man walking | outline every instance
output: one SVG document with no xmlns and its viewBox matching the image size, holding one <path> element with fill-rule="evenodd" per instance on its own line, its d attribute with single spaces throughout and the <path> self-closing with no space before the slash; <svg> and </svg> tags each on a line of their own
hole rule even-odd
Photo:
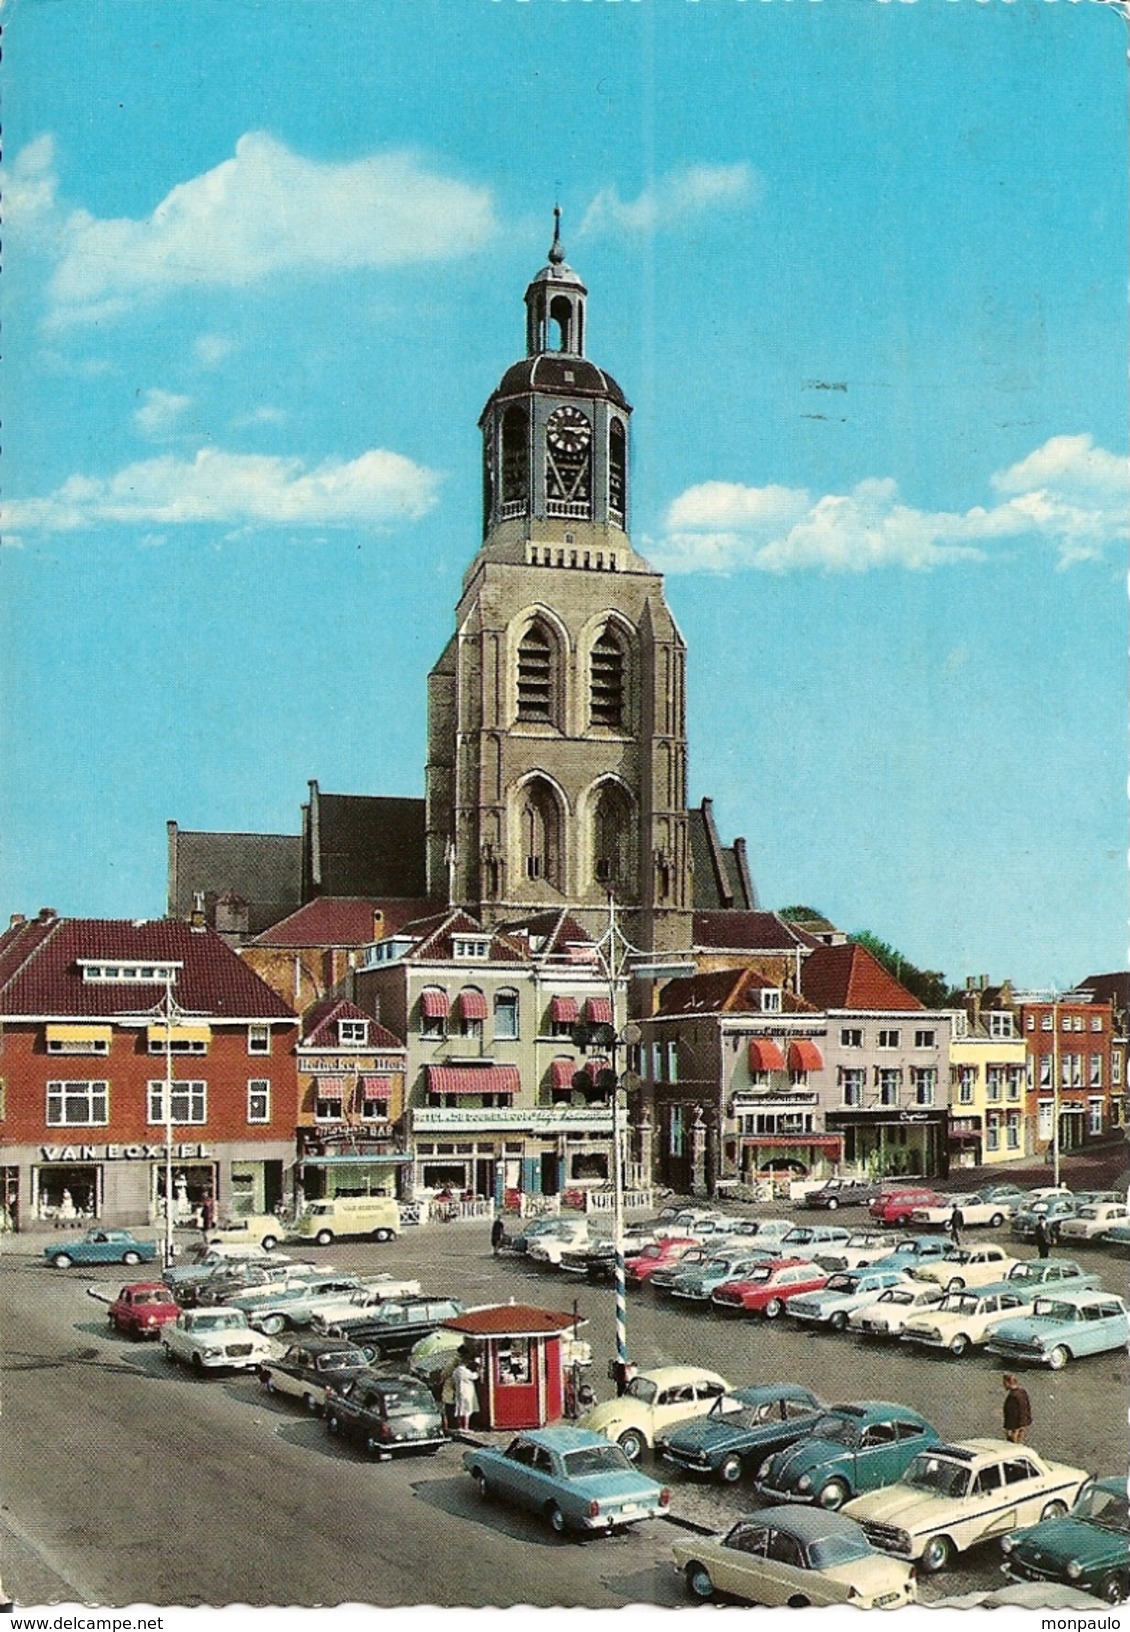
<svg viewBox="0 0 1130 1632">
<path fill-rule="evenodd" d="M 1037 1220 L 1034 1233 L 1035 1242 L 1040 1260 L 1047 1259 L 1049 1255 L 1051 1242 L 1051 1234 L 1045 1217 L 1041 1214 Z"/>
<path fill-rule="evenodd" d="M 959 1206 L 955 1204 L 949 1220 L 949 1232 L 952 1244 L 958 1248 L 961 1244 L 961 1230 L 964 1225 L 964 1216 Z"/>
<path fill-rule="evenodd" d="M 1003 1423 L 1006 1439 L 1012 1443 L 1023 1443 L 1032 1422 L 1032 1410 L 1029 1396 L 1014 1374 L 1004 1374 L 1003 1383 L 1006 1390 L 1003 1409 Z"/>
<path fill-rule="evenodd" d="M 492 1224 L 490 1237 L 492 1250 L 495 1256 L 498 1256 L 503 1241 L 505 1237 L 505 1227 L 502 1216 L 498 1214 Z"/>
</svg>

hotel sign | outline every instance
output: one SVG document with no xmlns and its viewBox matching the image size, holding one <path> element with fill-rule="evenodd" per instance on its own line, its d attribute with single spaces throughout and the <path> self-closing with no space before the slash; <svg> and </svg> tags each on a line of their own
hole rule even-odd
<svg viewBox="0 0 1130 1632">
<path fill-rule="evenodd" d="M 67 1162 L 109 1160 L 155 1160 L 167 1157 L 165 1143 L 125 1145 L 113 1144 L 103 1146 L 87 1144 L 40 1147 L 43 1160 L 50 1162 Z M 171 1146 L 172 1157 L 176 1160 L 211 1158 L 212 1154 L 205 1143 L 182 1143 Z"/>
</svg>

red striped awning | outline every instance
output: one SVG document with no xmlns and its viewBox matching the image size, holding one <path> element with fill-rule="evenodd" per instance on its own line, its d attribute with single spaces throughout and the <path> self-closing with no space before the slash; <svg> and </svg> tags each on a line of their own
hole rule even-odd
<svg viewBox="0 0 1130 1632">
<path fill-rule="evenodd" d="M 610 1069 L 610 1064 L 608 1060 L 603 1058 L 594 1058 L 587 1061 L 584 1068 L 591 1080 L 596 1083 L 599 1073 Z"/>
<path fill-rule="evenodd" d="M 423 990 L 420 997 L 421 1012 L 426 1018 L 439 1019 L 447 1018 L 450 1008 L 450 1003 L 447 993 L 441 988 L 430 987 Z"/>
<path fill-rule="evenodd" d="M 750 1072 L 759 1072 L 785 1069 L 785 1062 L 780 1047 L 776 1042 L 766 1038 L 754 1038 L 749 1042 L 748 1058 Z"/>
<path fill-rule="evenodd" d="M 510 1065 L 497 1065 L 489 1067 L 426 1066 L 427 1090 L 430 1094 L 446 1095 L 475 1094 L 515 1094 L 520 1091 L 521 1083 L 518 1067 Z"/>
<path fill-rule="evenodd" d="M 487 1016 L 487 1005 L 485 995 L 478 989 L 469 987 L 461 989 L 456 1000 L 458 1012 L 461 1018 L 465 1020 L 485 1020 Z"/>
<path fill-rule="evenodd" d="M 321 1077 L 317 1079 L 316 1097 L 320 1099 L 333 1100 L 343 1100 L 345 1091 L 345 1079 L 341 1077 Z"/>
<path fill-rule="evenodd" d="M 576 1024 L 579 1017 L 579 1006 L 576 998 L 568 996 L 556 996 L 551 1000 L 550 1011 L 551 1021 L 556 1024 Z"/>
<path fill-rule="evenodd" d="M 385 1100 L 391 1096 L 392 1078 L 382 1076 L 363 1076 L 361 1080 L 361 1088 L 362 1098 L 366 1101 Z"/>
<path fill-rule="evenodd" d="M 743 1136 L 741 1141 L 743 1145 L 760 1148 L 799 1147 L 837 1151 L 842 1148 L 842 1136 L 827 1134 L 762 1134 Z"/>
<path fill-rule="evenodd" d="M 595 1024 L 614 1024 L 612 1004 L 610 997 L 591 997 L 586 1000 L 586 1017 L 589 1022 Z"/>
<path fill-rule="evenodd" d="M 824 1065 L 823 1055 L 816 1043 L 809 1039 L 798 1039 L 791 1042 L 788 1049 L 788 1069 L 793 1072 L 822 1070 Z"/>
<path fill-rule="evenodd" d="M 550 1064 L 550 1081 L 552 1089 L 571 1089 L 573 1085 L 572 1080 L 577 1068 L 575 1060 L 555 1059 Z"/>
</svg>

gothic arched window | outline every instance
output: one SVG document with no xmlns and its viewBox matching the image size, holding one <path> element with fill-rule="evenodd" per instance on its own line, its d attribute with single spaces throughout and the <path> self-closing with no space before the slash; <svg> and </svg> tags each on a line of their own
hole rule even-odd
<svg viewBox="0 0 1130 1632">
<path fill-rule="evenodd" d="M 536 622 L 530 625 L 519 644 L 517 658 L 517 717 L 519 721 L 548 722 L 552 721 L 554 696 L 553 673 L 554 653 L 553 644 L 545 628 Z"/>
<path fill-rule="evenodd" d="M 561 863 L 561 819 L 557 798 L 547 783 L 535 779 L 524 788 L 519 815 L 520 838 L 522 858 L 522 874 L 528 879 L 541 879 L 560 889 Z"/>
<path fill-rule="evenodd" d="M 609 782 L 601 790 L 593 812 L 592 839 L 593 869 L 595 881 L 624 899 L 635 894 L 634 865 L 634 831 L 631 802 L 619 785 Z"/>
<path fill-rule="evenodd" d="M 590 694 L 590 724 L 618 729 L 624 724 L 625 660 L 621 640 L 610 624 L 606 626 L 592 647 L 591 656 Z"/>
</svg>

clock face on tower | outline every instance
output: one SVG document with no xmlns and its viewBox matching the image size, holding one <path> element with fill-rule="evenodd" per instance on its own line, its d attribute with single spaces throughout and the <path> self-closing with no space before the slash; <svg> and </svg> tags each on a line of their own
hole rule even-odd
<svg viewBox="0 0 1130 1632">
<path fill-rule="evenodd" d="M 580 410 L 570 405 L 562 405 L 549 416 L 546 428 L 546 485 L 548 498 L 574 503 L 588 501 L 590 493 L 590 451 L 593 432 L 591 422 Z"/>
<path fill-rule="evenodd" d="M 580 410 L 564 405 L 553 412 L 547 423 L 547 440 L 555 452 L 575 456 L 587 450 L 592 434 L 590 422 Z"/>
</svg>

